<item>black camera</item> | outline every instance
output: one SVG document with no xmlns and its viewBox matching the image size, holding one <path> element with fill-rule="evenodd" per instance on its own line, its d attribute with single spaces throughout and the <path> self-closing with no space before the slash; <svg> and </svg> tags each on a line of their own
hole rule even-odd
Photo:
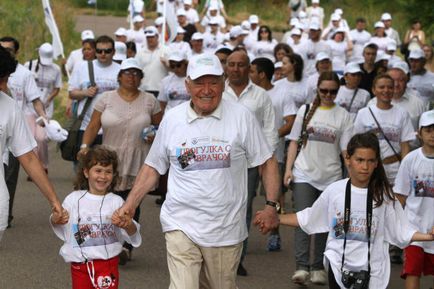
<svg viewBox="0 0 434 289">
<path fill-rule="evenodd" d="M 341 280 L 345 288 L 362 289 L 368 289 L 369 287 L 370 274 L 367 270 L 363 270 L 359 272 L 354 272 L 346 270 L 342 272 L 342 278 Z"/>
</svg>

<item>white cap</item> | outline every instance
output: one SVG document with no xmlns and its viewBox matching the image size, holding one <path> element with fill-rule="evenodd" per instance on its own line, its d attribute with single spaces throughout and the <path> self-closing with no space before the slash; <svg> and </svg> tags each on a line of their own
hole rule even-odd
<svg viewBox="0 0 434 289">
<path fill-rule="evenodd" d="M 274 68 L 277 69 L 281 68 L 283 64 L 281 61 L 279 61 L 274 64 Z"/>
<path fill-rule="evenodd" d="M 390 65 L 389 70 L 394 69 L 398 69 L 402 71 L 407 75 L 410 71 L 408 64 L 405 62 L 400 60 L 398 61 L 392 62 L 391 67 Z"/>
<path fill-rule="evenodd" d="M 180 26 L 178 26 L 176 31 L 178 35 L 179 34 L 185 34 L 186 32 L 187 31 Z"/>
<path fill-rule="evenodd" d="M 251 15 L 250 14 L 249 19 L 250 24 L 258 24 L 259 22 L 259 17 L 256 15 Z"/>
<path fill-rule="evenodd" d="M 296 26 L 299 22 L 299 19 L 297 18 L 291 18 L 289 23 L 291 27 L 292 26 Z"/>
<path fill-rule="evenodd" d="M 296 35 L 301 36 L 302 33 L 300 29 L 297 28 L 293 28 L 290 32 L 290 36 Z"/>
<path fill-rule="evenodd" d="M 243 28 L 242 30 L 241 26 L 237 25 L 235 26 L 233 26 L 230 30 L 229 35 L 230 33 L 230 38 L 236 38 L 241 35 L 243 34 Z"/>
<path fill-rule="evenodd" d="M 137 15 L 133 17 L 133 23 L 139 22 L 143 22 L 145 20 L 141 15 Z"/>
<path fill-rule="evenodd" d="M 127 36 L 127 30 L 125 28 L 121 27 L 117 29 L 114 34 L 116 36 Z"/>
<path fill-rule="evenodd" d="M 220 23 L 217 18 L 218 17 L 210 17 L 208 24 L 209 25 L 219 25 Z"/>
<path fill-rule="evenodd" d="M 187 15 L 185 9 L 181 8 L 176 11 L 176 16 L 185 16 Z"/>
<path fill-rule="evenodd" d="M 429 110 L 431 111 L 427 111 L 422 114 L 419 120 L 419 129 L 423 127 L 430 126 L 434 124 L 434 110 Z"/>
<path fill-rule="evenodd" d="M 320 2 L 320 0 L 312 0 L 311 3 L 314 4 L 319 4 Z"/>
<path fill-rule="evenodd" d="M 182 2 L 186 5 L 192 5 L 192 0 L 185 0 Z"/>
<path fill-rule="evenodd" d="M 204 38 L 203 39 L 203 34 L 199 32 L 196 32 L 192 35 L 191 40 L 203 40 Z"/>
<path fill-rule="evenodd" d="M 397 49 L 397 45 L 395 40 L 391 39 L 391 41 L 389 41 L 388 45 L 387 43 L 386 51 L 396 51 Z"/>
<path fill-rule="evenodd" d="M 343 14 L 343 10 L 340 8 L 336 8 L 334 12 L 334 13 L 339 15 L 342 16 Z"/>
<path fill-rule="evenodd" d="M 316 56 L 315 61 L 318 62 L 326 59 L 331 60 L 330 56 L 325 52 L 319 52 Z"/>
<path fill-rule="evenodd" d="M 223 69 L 218 57 L 213 54 L 204 53 L 197 55 L 193 56 L 190 60 L 187 69 L 187 75 L 190 79 L 194 80 L 202 76 L 207 75 L 212 75 L 219 76 L 223 75 Z"/>
<path fill-rule="evenodd" d="M 379 50 L 377 53 L 375 61 L 376 62 L 384 60 L 388 60 L 392 57 L 391 56 L 383 51 Z"/>
<path fill-rule="evenodd" d="M 115 54 L 113 55 L 113 59 L 122 61 L 126 59 L 127 57 L 127 48 L 125 42 L 115 41 Z"/>
<path fill-rule="evenodd" d="M 81 34 L 81 39 L 82 41 L 88 39 L 95 39 L 95 36 L 92 30 L 83 30 Z"/>
<path fill-rule="evenodd" d="M 307 24 L 300 22 L 298 22 L 295 26 L 295 28 L 297 28 L 301 30 L 302 31 L 303 31 L 307 28 L 306 27 Z"/>
<path fill-rule="evenodd" d="M 244 20 L 243 22 L 242 20 L 241 26 L 243 30 L 250 30 L 250 22 L 248 20 Z"/>
<path fill-rule="evenodd" d="M 426 58 L 425 54 L 423 50 L 418 48 L 418 49 L 411 50 L 408 58 L 411 59 L 419 59 Z"/>
<path fill-rule="evenodd" d="M 128 58 L 124 60 L 123 60 L 121 64 L 120 71 L 134 68 L 135 69 L 142 70 L 142 69 L 139 65 L 138 61 L 134 58 Z"/>
<path fill-rule="evenodd" d="M 158 35 L 158 31 L 156 27 L 154 26 L 147 26 L 144 31 L 145 36 L 148 37 L 152 37 Z"/>
<path fill-rule="evenodd" d="M 60 124 L 55 120 L 51 119 L 48 123 L 48 121 L 44 121 L 45 126 L 45 130 L 49 139 L 54 141 L 57 142 L 62 142 L 66 140 L 68 136 L 68 131 L 62 128 Z"/>
<path fill-rule="evenodd" d="M 215 51 L 215 53 L 221 50 L 224 51 L 222 50 L 227 50 L 231 51 L 233 50 L 232 48 L 227 46 L 223 44 L 221 44 L 218 46 L 217 47 Z"/>
<path fill-rule="evenodd" d="M 51 44 L 49 43 L 45 43 L 40 46 L 38 51 L 39 53 L 39 58 L 42 65 L 51 65 L 53 62 L 53 48 Z"/>
<path fill-rule="evenodd" d="M 314 21 L 312 21 L 309 25 L 309 29 L 312 30 L 321 30 L 320 24 L 318 22 Z"/>
<path fill-rule="evenodd" d="M 337 33 L 344 33 L 344 35 L 346 31 L 343 27 L 339 27 L 334 31 L 333 35 L 335 35 Z"/>
<path fill-rule="evenodd" d="M 210 6 L 209 6 L 208 10 L 219 10 L 219 7 L 217 3 L 215 2 L 211 2 Z"/>
<path fill-rule="evenodd" d="M 381 17 L 381 21 L 393 20 L 392 19 L 391 14 L 387 13 L 383 13 Z"/>
<path fill-rule="evenodd" d="M 335 13 L 334 12 L 331 16 L 331 21 L 339 21 L 341 20 L 341 16 L 339 14 Z"/>
<path fill-rule="evenodd" d="M 385 26 L 383 22 L 379 21 L 377 21 L 374 25 L 374 27 L 375 29 L 380 28 L 385 28 Z"/>
<path fill-rule="evenodd" d="M 164 21 L 164 17 L 159 17 L 154 20 L 154 24 L 155 26 L 159 26 L 163 25 Z"/>
<path fill-rule="evenodd" d="M 175 51 L 171 53 L 168 60 L 171 61 L 180 62 L 184 60 L 187 60 L 187 55 L 181 51 Z"/>
<path fill-rule="evenodd" d="M 354 62 L 350 62 L 345 66 L 344 70 L 344 74 L 350 73 L 353 74 L 358 73 L 362 73 L 362 71 L 358 63 Z"/>
<path fill-rule="evenodd" d="M 306 12 L 302 11 L 301 10 L 298 14 L 298 18 L 300 19 L 304 19 L 308 17 L 307 16 Z"/>
</svg>

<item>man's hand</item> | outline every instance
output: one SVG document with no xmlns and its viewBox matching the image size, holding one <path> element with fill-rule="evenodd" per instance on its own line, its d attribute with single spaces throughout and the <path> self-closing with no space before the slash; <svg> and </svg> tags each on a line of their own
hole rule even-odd
<svg viewBox="0 0 434 289">
<path fill-rule="evenodd" d="M 86 94 L 89 97 L 95 97 L 98 91 L 98 87 L 96 86 L 92 86 L 88 88 L 87 87 Z"/>
<path fill-rule="evenodd" d="M 112 216 L 112 223 L 116 226 L 122 228 L 126 228 L 131 224 L 133 215 L 135 210 L 133 208 L 129 208 L 125 203 L 123 206 L 115 211 Z"/>
<path fill-rule="evenodd" d="M 264 209 L 265 210 L 258 211 L 255 216 L 254 223 L 255 226 L 257 226 L 260 232 L 265 235 L 266 234 L 270 231 L 278 227 L 279 225 L 279 220 L 276 209 L 273 207 L 266 205 Z"/>
<path fill-rule="evenodd" d="M 52 209 L 52 211 L 51 222 L 56 225 L 62 225 L 67 223 L 69 219 L 69 214 L 67 210 L 63 208 L 60 204 L 55 204 Z"/>
</svg>

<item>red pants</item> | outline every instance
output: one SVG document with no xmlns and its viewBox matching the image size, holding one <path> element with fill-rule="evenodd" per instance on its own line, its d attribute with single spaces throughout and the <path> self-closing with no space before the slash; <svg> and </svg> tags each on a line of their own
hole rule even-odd
<svg viewBox="0 0 434 289">
<path fill-rule="evenodd" d="M 107 260 L 96 260 L 90 261 L 86 263 L 71 263 L 72 289 L 118 289 L 119 282 L 118 261 L 118 256 Z"/>
</svg>

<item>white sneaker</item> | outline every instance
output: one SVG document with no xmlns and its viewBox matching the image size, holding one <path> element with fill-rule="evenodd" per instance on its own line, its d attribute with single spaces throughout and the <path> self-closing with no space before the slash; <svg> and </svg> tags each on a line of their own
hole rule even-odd
<svg viewBox="0 0 434 289">
<path fill-rule="evenodd" d="M 319 285 L 326 285 L 327 283 L 327 274 L 325 270 L 313 270 L 315 271 L 311 271 L 311 279 L 310 279 L 312 283 Z"/>
<path fill-rule="evenodd" d="M 308 281 L 309 272 L 305 270 L 296 270 L 291 278 L 293 283 L 301 285 L 306 285 L 307 279 Z"/>
</svg>

